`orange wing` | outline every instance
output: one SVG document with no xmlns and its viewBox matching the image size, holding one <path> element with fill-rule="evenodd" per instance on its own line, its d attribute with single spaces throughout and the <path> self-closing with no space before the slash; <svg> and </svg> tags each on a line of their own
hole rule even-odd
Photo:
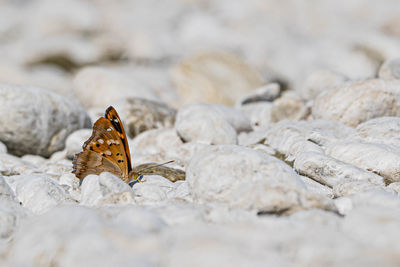
<svg viewBox="0 0 400 267">
<path fill-rule="evenodd" d="M 100 174 L 101 172 L 108 171 L 120 177 L 126 182 L 129 181 L 129 173 L 131 170 L 131 166 L 129 149 L 124 130 L 118 115 L 113 107 L 109 107 L 106 112 L 106 118 L 101 118 L 96 121 L 93 127 L 92 135 L 83 145 L 83 152 L 77 154 L 73 161 L 73 173 L 79 178 L 83 178 L 90 174 Z"/>
<path fill-rule="evenodd" d="M 131 155 L 129 150 L 129 146 L 127 141 L 127 137 L 123 126 L 119 116 L 115 109 L 111 106 L 109 107 L 108 107 L 105 113 L 105 117 L 109 120 L 114 127 L 123 143 L 124 148 L 126 156 L 127 156 L 128 172 L 132 170 L 131 159 Z"/>
</svg>

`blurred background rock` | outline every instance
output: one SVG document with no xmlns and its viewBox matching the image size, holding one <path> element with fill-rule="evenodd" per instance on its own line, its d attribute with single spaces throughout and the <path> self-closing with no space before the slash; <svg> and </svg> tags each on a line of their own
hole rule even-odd
<svg viewBox="0 0 400 267">
<path fill-rule="evenodd" d="M 103 109 L 108 105 L 130 96 L 162 101 L 174 107 L 189 103 L 201 101 L 232 105 L 243 96 L 269 82 L 278 82 L 283 89 L 293 89 L 306 97 L 313 93 L 304 92 L 304 87 L 311 86 L 311 90 L 319 90 L 311 82 L 319 79 L 315 71 L 331 78 L 356 80 L 373 78 L 377 75 L 380 65 L 385 61 L 400 55 L 400 6 L 396 0 L 388 0 L 384 2 L 360 0 L 323 1 L 287 0 L 280 1 L 264 0 L 230 1 L 192 0 L 135 0 L 117 1 L 95 0 L 1 0 L 0 6 L 0 81 L 45 88 L 70 96 L 75 95 L 85 107 Z"/>
</svg>

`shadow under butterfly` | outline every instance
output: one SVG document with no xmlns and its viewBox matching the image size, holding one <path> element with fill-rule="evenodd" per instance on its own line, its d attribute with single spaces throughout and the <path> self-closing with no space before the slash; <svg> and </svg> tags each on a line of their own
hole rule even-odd
<svg viewBox="0 0 400 267">
<path fill-rule="evenodd" d="M 173 162 L 173 160 L 161 164 L 153 163 L 142 164 L 132 168 L 129 148 L 126 135 L 121 121 L 115 109 L 111 106 L 105 111 L 105 117 L 101 117 L 94 123 L 92 135 L 82 146 L 83 151 L 75 155 L 73 162 L 73 172 L 77 178 L 82 179 L 91 174 L 99 174 L 103 172 L 109 172 L 121 178 L 124 182 L 128 183 L 132 186 L 136 183 L 141 181 L 144 175 L 159 175 L 164 177 L 173 182 L 180 180 L 185 180 L 185 172 L 181 170 L 167 167 L 163 165 Z"/>
</svg>

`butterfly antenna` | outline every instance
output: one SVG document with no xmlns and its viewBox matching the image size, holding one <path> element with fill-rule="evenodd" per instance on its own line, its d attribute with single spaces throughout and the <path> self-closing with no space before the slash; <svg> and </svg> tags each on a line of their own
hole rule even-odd
<svg viewBox="0 0 400 267">
<path fill-rule="evenodd" d="M 139 173 L 144 170 L 150 169 L 153 168 L 160 166 L 161 166 L 175 162 L 175 160 L 173 160 L 159 164 L 154 165 L 144 168 L 141 169 L 137 171 Z"/>
</svg>

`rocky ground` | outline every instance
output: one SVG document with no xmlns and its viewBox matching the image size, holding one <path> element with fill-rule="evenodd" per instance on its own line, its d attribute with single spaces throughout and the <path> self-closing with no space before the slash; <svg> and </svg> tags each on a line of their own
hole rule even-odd
<svg viewBox="0 0 400 267">
<path fill-rule="evenodd" d="M 251 0 L 247 1 L 207 0 L 142 1 L 60 0 L 6 1 L 0 4 L 0 266 L 297 266 L 400 266 L 400 25 L 398 1 L 279 1 Z M 72 159 L 92 132 L 92 124 L 110 104 L 117 109 L 127 132 L 134 165 L 175 160 L 171 167 L 186 171 L 186 180 L 173 182 L 160 176 L 145 176 L 145 182 L 131 186 L 109 173 L 88 176 L 82 183 L 72 174 Z"/>
</svg>

